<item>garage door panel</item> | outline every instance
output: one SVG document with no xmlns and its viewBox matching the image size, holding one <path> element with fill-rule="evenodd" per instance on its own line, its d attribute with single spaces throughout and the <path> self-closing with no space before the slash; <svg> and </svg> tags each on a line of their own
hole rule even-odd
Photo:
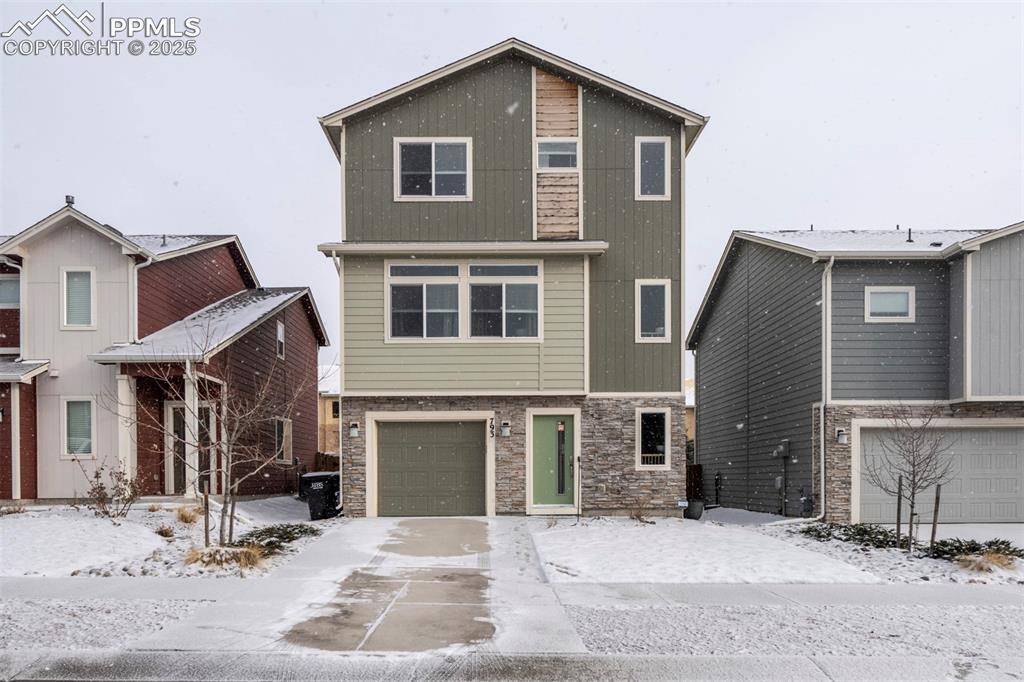
<svg viewBox="0 0 1024 682">
<path fill-rule="evenodd" d="M 378 425 L 378 514 L 382 516 L 481 515 L 486 514 L 486 451 L 485 430 L 483 422 L 386 422 Z"/>
<path fill-rule="evenodd" d="M 940 428 L 952 462 L 953 479 L 943 485 L 940 513 L 940 523 L 1024 522 L 1024 428 L 973 427 L 969 428 Z M 895 519 L 896 499 L 881 492 L 867 480 L 866 466 L 861 467 L 861 522 L 892 523 Z M 881 444 L 884 429 L 864 429 L 862 433 L 862 456 L 866 462 L 887 456 Z M 934 488 L 921 494 L 916 509 L 923 523 L 930 520 L 933 512 Z"/>
</svg>

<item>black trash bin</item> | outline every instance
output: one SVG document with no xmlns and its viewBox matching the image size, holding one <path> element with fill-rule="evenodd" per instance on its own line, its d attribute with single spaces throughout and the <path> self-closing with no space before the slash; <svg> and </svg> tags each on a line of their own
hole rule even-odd
<svg viewBox="0 0 1024 682">
<path fill-rule="evenodd" d="M 340 478 L 338 472 L 324 471 L 320 472 L 312 472 L 302 475 L 299 487 L 304 490 L 311 520 L 316 520 L 330 518 L 338 515 L 340 511 L 337 507 L 339 498 L 340 486 Z"/>
</svg>

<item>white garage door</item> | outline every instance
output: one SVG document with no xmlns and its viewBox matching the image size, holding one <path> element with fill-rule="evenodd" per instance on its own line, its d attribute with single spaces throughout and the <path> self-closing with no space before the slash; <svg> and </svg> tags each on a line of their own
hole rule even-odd
<svg viewBox="0 0 1024 682">
<path fill-rule="evenodd" d="M 1024 428 L 939 428 L 953 462 L 954 478 L 942 486 L 940 510 L 940 523 L 1024 522 Z M 865 466 L 861 466 L 860 521 L 874 523 L 894 523 L 896 512 L 895 498 L 886 495 L 868 481 Z M 886 456 L 881 444 L 885 429 L 866 429 L 861 432 L 862 452 L 865 459 Z M 932 520 L 934 493 L 932 488 L 917 501 L 922 523 Z"/>
</svg>

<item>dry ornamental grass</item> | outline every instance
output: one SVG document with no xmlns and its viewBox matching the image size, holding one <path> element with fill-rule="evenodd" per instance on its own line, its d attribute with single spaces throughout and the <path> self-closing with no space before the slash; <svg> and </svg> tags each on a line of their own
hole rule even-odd
<svg viewBox="0 0 1024 682">
<path fill-rule="evenodd" d="M 233 564 L 237 565 L 242 569 L 254 568 L 259 566 L 264 558 L 264 552 L 259 546 L 249 546 L 240 547 L 223 547 L 217 546 L 205 548 L 190 548 L 185 557 L 185 564 L 192 564 L 200 563 L 204 566 L 216 566 L 220 567 Z"/>
<path fill-rule="evenodd" d="M 1007 570 L 1012 568 L 1016 559 L 1012 556 L 996 552 L 986 552 L 979 555 L 963 555 L 957 559 L 957 563 L 965 569 L 980 573 L 991 573 L 997 569 Z"/>
<path fill-rule="evenodd" d="M 162 511 L 162 507 L 158 504 L 152 504 L 148 506 L 147 511 L 151 513 L 154 513 Z"/>
<path fill-rule="evenodd" d="M 199 520 L 203 513 L 202 507 L 178 507 L 176 510 L 176 517 L 179 522 L 190 525 Z"/>
<path fill-rule="evenodd" d="M 173 538 L 174 532 L 172 528 L 166 525 L 162 525 L 157 528 L 155 532 L 162 537 L 167 538 Z"/>
</svg>

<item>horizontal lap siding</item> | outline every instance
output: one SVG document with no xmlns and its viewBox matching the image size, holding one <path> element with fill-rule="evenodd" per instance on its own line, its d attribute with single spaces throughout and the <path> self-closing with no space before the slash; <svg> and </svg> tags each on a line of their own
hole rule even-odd
<svg viewBox="0 0 1024 682">
<path fill-rule="evenodd" d="M 578 392 L 583 390 L 583 308 L 584 290 L 582 257 L 559 257 L 544 259 L 544 343 L 539 344 L 527 342 L 385 343 L 385 293 L 384 259 L 347 257 L 344 262 L 345 332 L 345 391 L 491 391 L 504 390 L 517 391 L 560 390 Z"/>
<path fill-rule="evenodd" d="M 869 262 L 846 261 L 835 264 L 832 277 L 832 399 L 947 399 L 949 392 L 949 268 L 945 262 L 925 261 L 903 261 Z M 866 286 L 915 286 L 916 321 L 912 323 L 868 323 L 864 321 L 864 292 Z"/>
<path fill-rule="evenodd" d="M 401 98 L 359 116 L 346 125 L 346 193 L 347 239 L 354 241 L 530 240 L 532 235 L 531 88 L 531 67 L 516 58 L 501 58 L 443 80 L 408 98 Z M 394 137 L 471 137 L 473 141 L 473 201 L 394 202 Z"/>
<path fill-rule="evenodd" d="M 721 474 L 720 502 L 727 506 L 778 513 L 782 498 L 775 486 L 776 477 L 783 475 L 783 462 L 770 454 L 784 439 L 790 440 L 790 454 L 798 463 L 787 463 L 786 514 L 800 514 L 802 496 L 811 496 L 812 405 L 821 397 L 821 266 L 812 263 L 808 258 L 738 240 L 711 302 L 707 322 L 697 341 L 697 461 L 703 465 L 704 492 L 707 500 L 715 501 L 715 476 Z"/>
<path fill-rule="evenodd" d="M 949 398 L 955 399 L 964 397 L 964 359 L 965 345 L 964 293 L 965 289 L 964 273 L 964 258 L 958 258 L 950 262 L 949 352 Z"/>
<path fill-rule="evenodd" d="M 537 136 L 542 137 L 574 137 L 578 135 L 578 88 L 576 84 L 537 68 L 536 73 L 536 102 L 537 111 L 536 118 Z"/>
<path fill-rule="evenodd" d="M 143 337 L 184 318 L 196 311 L 246 288 L 246 282 L 239 268 L 233 247 L 225 245 L 155 263 L 138 271 L 139 299 L 139 335 Z"/>
<path fill-rule="evenodd" d="M 982 245 L 981 250 L 972 255 L 972 374 L 971 393 L 975 396 L 998 396 L 1015 397 L 1024 396 L 1024 231 Z"/>
<path fill-rule="evenodd" d="M 575 173 L 539 173 L 537 177 L 537 239 L 579 239 L 579 176 Z"/>
</svg>

